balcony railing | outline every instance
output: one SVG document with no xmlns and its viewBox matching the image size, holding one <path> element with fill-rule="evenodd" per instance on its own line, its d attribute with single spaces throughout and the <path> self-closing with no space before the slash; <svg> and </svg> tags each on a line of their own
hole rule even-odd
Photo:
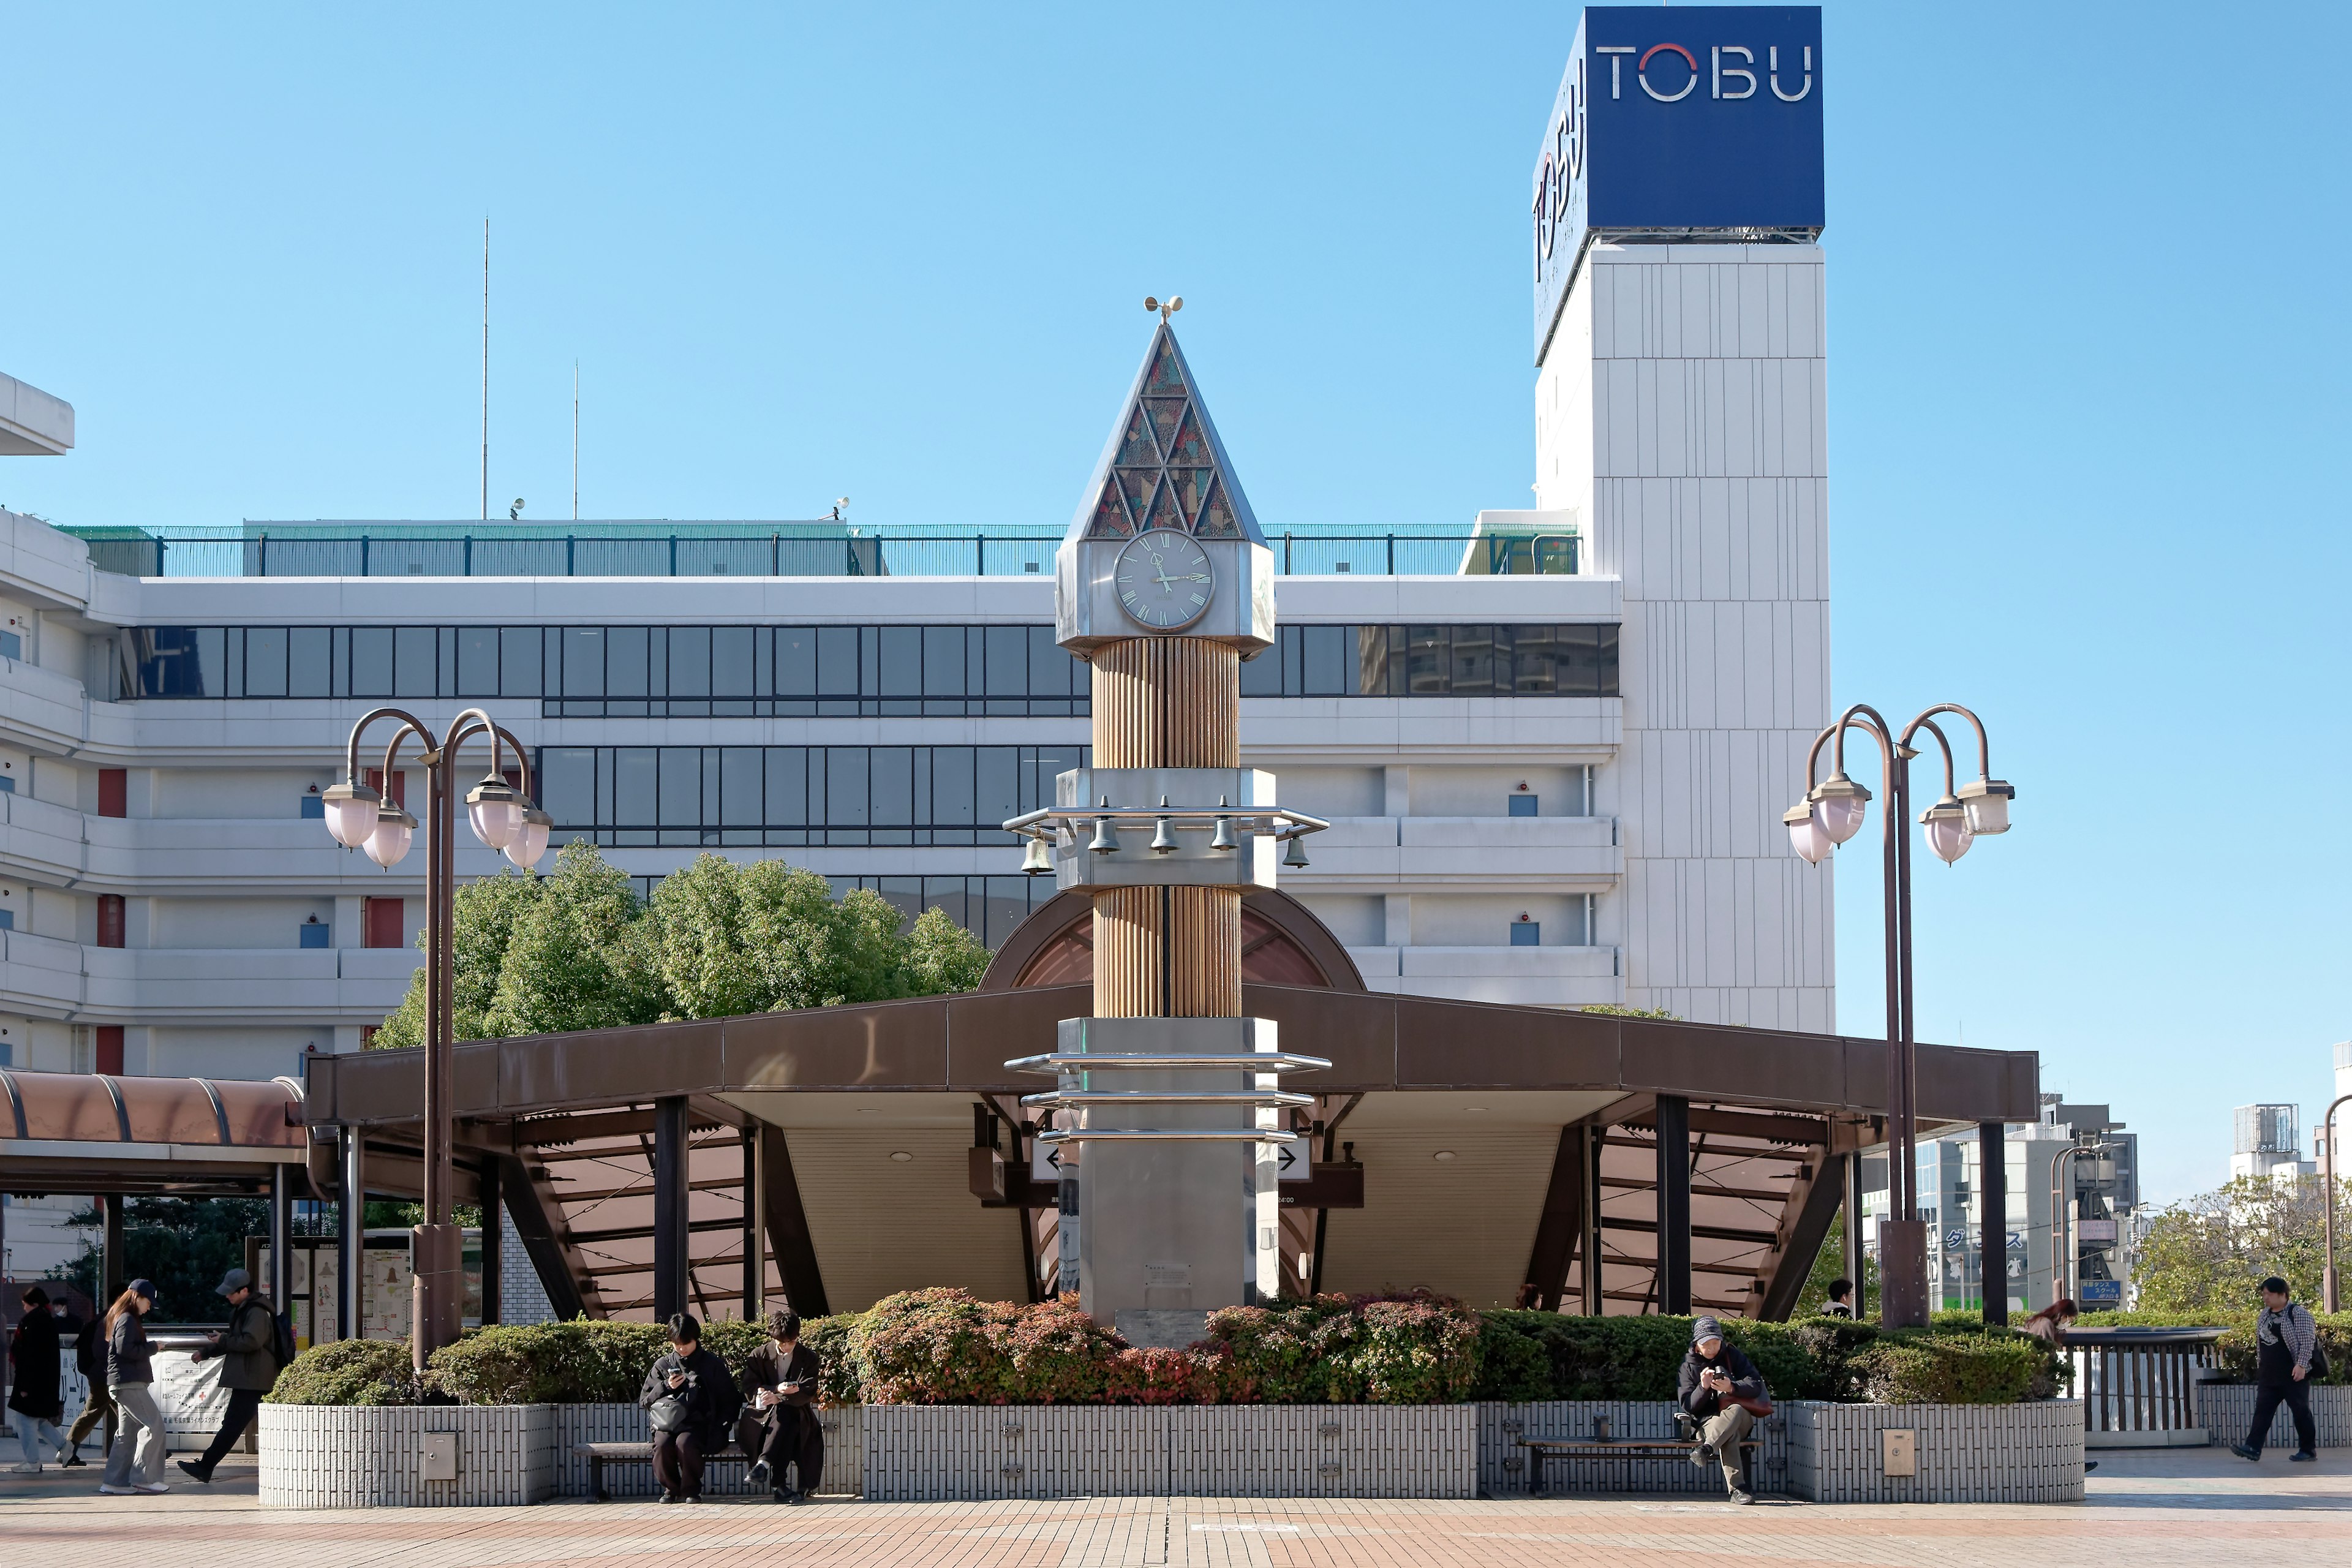
<svg viewBox="0 0 2352 1568">
<path fill-rule="evenodd" d="M 824 523 L 649 526 L 484 523 L 468 529 L 439 525 L 248 525 L 237 528 L 66 529 L 85 541 L 99 569 L 142 577 L 731 577 L 1052 575 L 1060 531 L 961 532 L 935 529 L 857 532 Z M 1579 565 L 1575 534 L 1513 535 L 1425 532 L 1332 532 L 1317 530 L 1283 532 L 1269 539 L 1278 573 L 1289 575 L 1574 574 Z"/>
</svg>

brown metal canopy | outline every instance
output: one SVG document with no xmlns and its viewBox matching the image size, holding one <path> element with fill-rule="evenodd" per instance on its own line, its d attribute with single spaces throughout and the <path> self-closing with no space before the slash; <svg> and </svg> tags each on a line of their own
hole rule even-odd
<svg viewBox="0 0 2352 1568">
<path fill-rule="evenodd" d="M 19 1193 L 213 1194 L 268 1192 L 273 1166 L 302 1164 L 310 1140 L 300 1108 L 301 1093 L 289 1080 L 253 1081 L 149 1078 L 0 1069 L 0 1190 Z"/>
</svg>

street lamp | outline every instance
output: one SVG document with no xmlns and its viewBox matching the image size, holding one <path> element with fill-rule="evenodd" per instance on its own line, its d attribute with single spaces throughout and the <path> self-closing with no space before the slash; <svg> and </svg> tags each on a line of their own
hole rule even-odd
<svg viewBox="0 0 2352 1568">
<path fill-rule="evenodd" d="M 1917 1205 L 1916 1037 L 1913 1002 L 1909 839 L 1902 828 L 1909 803 L 1908 763 L 1920 753 L 1911 743 L 1923 730 L 1935 738 L 1945 758 L 1945 794 L 1918 818 L 1931 851 L 1948 865 L 1966 853 L 1976 837 L 2007 832 L 2013 788 L 1990 775 L 1987 732 L 1976 714 L 1956 704 L 1940 704 L 1926 710 L 1898 733 L 1874 709 L 1857 703 L 1817 736 L 1808 755 L 1805 797 L 1782 816 L 1795 853 L 1815 865 L 1860 832 L 1872 794 L 1845 772 L 1844 746 L 1848 730 L 1862 729 L 1878 742 L 1888 799 L 1883 827 L 1889 1170 L 1889 1214 L 1880 1228 L 1883 1321 L 1891 1326 L 1923 1326 L 1927 1321 L 1927 1236 Z M 1979 742 L 1979 778 L 1955 790 L 1953 747 L 1933 719 L 1942 713 L 1957 713 L 1972 724 Z M 1835 740 L 1830 777 L 1816 783 L 1822 750 Z"/>
<path fill-rule="evenodd" d="M 2336 1110 L 2352 1099 L 2352 1094 L 2339 1096 L 2329 1104 L 2323 1123 L 2322 1158 L 2324 1163 L 2325 1240 L 2324 1244 L 2323 1309 L 2331 1314 L 2339 1310 L 2338 1274 L 2336 1260 L 2336 1180 L 2335 1159 L 2336 1144 L 2333 1128 Z"/>
<path fill-rule="evenodd" d="M 2052 1229 L 2051 1237 L 2052 1303 L 2073 1297 L 2076 1287 L 2073 1276 L 2077 1264 L 2076 1248 L 2064 1245 L 2070 1229 L 2071 1204 L 2063 1197 L 2061 1169 L 2081 1154 L 2108 1155 L 2118 1152 L 2124 1145 L 2103 1142 L 2092 1144 L 2071 1143 L 2053 1153 L 2052 1161 Z"/>
<path fill-rule="evenodd" d="M 433 1351 L 457 1339 L 463 1325 L 462 1237 L 454 1223 L 454 844 L 457 756 L 466 740 L 487 735 L 492 751 L 488 775 L 465 795 L 468 822 L 482 843 L 528 870 L 544 855 L 552 820 L 530 801 L 529 762 L 520 743 L 480 709 L 467 709 L 454 719 L 436 743 L 430 727 L 404 710 L 383 707 L 362 716 L 349 734 L 345 780 L 323 792 L 330 836 L 347 847 L 358 847 L 386 870 L 406 856 L 418 825 L 417 817 L 361 781 L 359 760 L 362 731 L 379 719 L 395 720 L 399 726 L 383 752 L 383 778 L 394 778 L 403 741 L 415 734 L 427 776 L 427 1004 L 424 1130 L 424 1223 L 412 1230 L 414 1364 L 421 1373 Z M 522 783 L 520 789 L 506 783 L 500 762 L 510 749 Z M 345 1203 L 363 1202 L 362 1194 L 345 1193 Z"/>
</svg>

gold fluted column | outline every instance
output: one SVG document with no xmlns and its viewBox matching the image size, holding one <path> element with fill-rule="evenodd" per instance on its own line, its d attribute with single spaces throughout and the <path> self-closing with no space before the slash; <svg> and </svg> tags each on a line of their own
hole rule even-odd
<svg viewBox="0 0 2352 1568">
<path fill-rule="evenodd" d="M 1105 889 L 1095 900 L 1095 1016 L 1240 1016 L 1241 890 L 1234 888 L 1140 887 Z M 1102 768 L 1237 768 L 1240 764 L 1238 729 L 1238 652 L 1229 646 L 1196 637 L 1139 637 L 1097 648 L 1092 658 L 1092 763 Z"/>
</svg>

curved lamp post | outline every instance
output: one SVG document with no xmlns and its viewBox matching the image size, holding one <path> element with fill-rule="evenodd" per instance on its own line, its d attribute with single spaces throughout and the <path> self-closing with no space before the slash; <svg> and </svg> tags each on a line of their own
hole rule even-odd
<svg viewBox="0 0 2352 1568">
<path fill-rule="evenodd" d="M 2352 1094 L 2339 1096 L 2329 1104 L 2323 1123 L 2322 1157 L 2324 1161 L 2324 1233 L 2323 1309 L 2330 1314 L 2340 1310 L 2338 1276 L 2336 1259 L 2336 1179 L 2335 1158 L 2336 1144 L 2334 1129 L 2336 1110 L 2352 1099 Z"/>
<path fill-rule="evenodd" d="M 394 779 L 402 744 L 411 734 L 417 736 L 427 777 L 427 1020 L 423 1128 L 425 1223 L 412 1230 L 414 1363 L 421 1372 L 433 1351 L 457 1339 L 462 1330 L 462 1237 L 453 1222 L 454 834 L 457 754 L 465 741 L 485 735 L 491 744 L 488 773 L 464 796 L 470 826 L 483 844 L 529 870 L 546 850 L 552 820 L 530 801 L 529 761 L 520 743 L 479 708 L 458 713 L 436 742 L 429 726 L 402 710 L 381 707 L 361 717 L 348 738 L 346 780 L 324 792 L 327 827 L 336 841 L 388 869 L 409 852 L 418 818 L 361 781 L 359 760 L 362 731 L 381 718 L 399 724 L 383 752 L 383 778 Z M 510 749 L 522 783 L 520 790 L 505 782 L 500 761 Z M 362 1201 L 362 1194 L 345 1194 L 346 1203 Z"/>
<path fill-rule="evenodd" d="M 2074 1296 L 2078 1284 L 2073 1277 L 2079 1265 L 2076 1247 L 2066 1244 L 2072 1229 L 2071 1204 L 2063 1197 L 2062 1169 L 2082 1154 L 2112 1155 L 2125 1145 L 2102 1142 L 2092 1144 L 2070 1144 L 2053 1153 L 2051 1163 L 2052 1222 L 2051 1242 L 2052 1302 Z"/>
<path fill-rule="evenodd" d="M 1844 749 L 1848 731 L 1860 728 L 1879 742 L 1883 781 L 1890 795 L 1883 824 L 1890 1215 L 1881 1227 L 1882 1319 L 1890 1326 L 1920 1326 L 1927 1322 L 1926 1227 L 1918 1214 L 1916 1188 L 1916 1068 L 1913 1001 L 1909 839 L 1902 826 L 1909 804 L 1909 762 L 1920 753 L 1912 743 L 1923 730 L 1935 738 L 1945 757 L 1945 794 L 1918 817 L 1932 852 L 1948 865 L 1966 853 L 1977 837 L 2008 832 L 2012 787 L 1990 776 L 1986 729 L 1973 712 L 1956 704 L 1939 704 L 1924 710 L 1898 733 L 1876 710 L 1856 703 L 1817 736 L 1807 757 L 1807 795 L 1783 816 L 1794 850 L 1809 863 L 1818 864 L 1859 832 L 1866 818 L 1871 794 L 1845 772 Z M 1948 712 L 1968 719 L 1979 742 L 1979 777 L 1955 790 L 1953 748 L 1934 718 Z M 1834 740 L 1832 774 L 1816 783 L 1822 752 Z"/>
</svg>

